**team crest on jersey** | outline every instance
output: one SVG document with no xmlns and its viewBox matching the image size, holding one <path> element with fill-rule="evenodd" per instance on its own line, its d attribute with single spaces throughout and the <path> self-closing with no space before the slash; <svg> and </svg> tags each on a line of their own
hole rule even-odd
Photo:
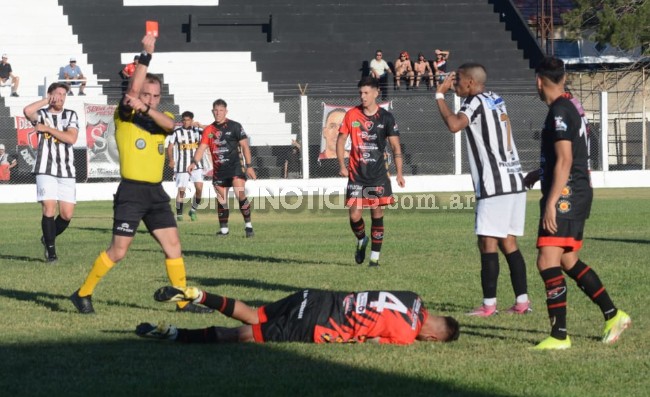
<svg viewBox="0 0 650 397">
<path fill-rule="evenodd" d="M 554 118 L 555 122 L 555 130 L 558 131 L 566 131 L 569 129 L 568 128 L 562 117 L 563 116 L 557 116 Z"/>
<path fill-rule="evenodd" d="M 367 120 L 364 123 L 364 127 L 366 131 L 370 131 L 374 126 L 374 122 Z"/>
<path fill-rule="evenodd" d="M 164 152 L 164 145 L 163 143 L 159 143 L 158 146 L 158 151 L 160 155 L 161 153 L 161 156 Z"/>
<path fill-rule="evenodd" d="M 568 213 L 571 209 L 571 205 L 569 201 L 565 200 L 560 200 L 557 205 L 558 211 L 563 214 L 564 214 Z"/>
<path fill-rule="evenodd" d="M 141 150 L 145 148 L 146 146 L 146 142 L 144 139 L 140 138 L 135 141 L 135 147 Z"/>
<path fill-rule="evenodd" d="M 569 186 L 565 186 L 562 190 L 561 195 L 563 197 L 567 197 L 571 196 L 572 192 L 571 188 Z"/>
</svg>

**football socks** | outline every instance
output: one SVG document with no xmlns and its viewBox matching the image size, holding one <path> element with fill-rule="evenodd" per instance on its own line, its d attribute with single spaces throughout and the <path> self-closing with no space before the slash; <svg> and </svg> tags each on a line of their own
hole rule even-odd
<svg viewBox="0 0 650 397">
<path fill-rule="evenodd" d="M 60 215 L 55 219 L 56 235 L 57 236 L 61 234 L 66 230 L 70 223 L 70 220 L 64 220 Z"/>
<path fill-rule="evenodd" d="M 549 268 L 540 272 L 541 277 L 544 280 L 547 298 L 546 300 L 547 308 L 551 325 L 551 336 L 556 339 L 563 340 L 567 338 L 566 322 L 567 304 L 567 291 L 566 282 L 561 270 L 560 266 Z"/>
<path fill-rule="evenodd" d="M 614 305 L 606 290 L 595 271 L 581 261 L 579 259 L 573 267 L 565 273 L 575 280 L 580 289 L 595 303 L 599 306 L 606 321 L 616 316 L 617 310 Z"/>
<path fill-rule="evenodd" d="M 506 254 L 505 257 L 509 267 L 510 273 L 510 277 L 515 296 L 519 299 L 520 296 L 527 294 L 527 288 L 526 267 L 524 258 L 519 249 L 509 254 Z M 529 301 L 528 300 L 527 296 L 517 301 L 521 303 Z"/>
<path fill-rule="evenodd" d="M 186 272 L 183 257 L 171 259 L 169 258 L 165 259 L 165 264 L 169 281 L 170 281 L 171 285 L 178 287 L 186 287 Z M 184 307 L 190 302 L 178 302 L 177 305 L 180 309 Z"/>
<path fill-rule="evenodd" d="M 366 237 L 365 232 L 365 224 L 363 218 L 360 218 L 357 222 L 350 220 L 350 226 L 354 234 L 358 240 L 361 240 Z"/>
<path fill-rule="evenodd" d="M 384 230 L 383 217 L 378 218 L 371 218 L 371 251 L 379 253 L 381 251 L 384 235 Z M 373 259 L 372 254 L 371 255 L 371 259 Z"/>
<path fill-rule="evenodd" d="M 499 273 L 499 258 L 498 253 L 481 253 L 481 282 L 483 295 L 483 299 L 496 298 L 497 294 L 497 281 Z"/>
<path fill-rule="evenodd" d="M 96 286 L 99 282 L 105 275 L 115 264 L 107 255 L 106 251 L 102 251 L 96 259 L 84 283 L 79 290 L 78 295 L 82 297 L 88 296 L 92 294 Z"/>
</svg>

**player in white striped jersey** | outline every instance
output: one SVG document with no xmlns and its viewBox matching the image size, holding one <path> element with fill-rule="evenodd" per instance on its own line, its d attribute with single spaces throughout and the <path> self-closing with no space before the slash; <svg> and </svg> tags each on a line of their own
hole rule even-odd
<svg viewBox="0 0 650 397">
<path fill-rule="evenodd" d="M 456 73 L 451 73 L 437 88 L 436 99 L 442 118 L 451 132 L 466 131 L 472 178 L 477 201 L 475 231 L 481 256 L 481 281 L 483 293 L 483 304 L 467 314 L 482 317 L 487 317 L 497 313 L 496 296 L 499 267 L 498 249 L 504 254 L 509 266 L 516 302 L 507 312 L 515 314 L 523 314 L 530 311 L 530 303 L 528 298 L 525 262 L 516 242 L 516 236 L 522 236 L 524 232 L 526 196 L 521 167 L 504 101 L 499 95 L 485 89 L 487 74 L 483 66 L 476 63 L 467 63 L 460 66 Z M 455 115 L 445 102 L 444 93 L 451 89 L 453 84 L 457 95 L 463 98 L 460 111 Z"/>
<path fill-rule="evenodd" d="M 55 240 L 68 226 L 73 215 L 76 199 L 75 171 L 73 149 L 73 145 L 77 139 L 79 127 L 77 115 L 75 111 L 63 108 L 69 88 L 67 85 L 59 82 L 51 84 L 48 88 L 46 97 L 28 105 L 24 109 L 24 116 L 31 121 L 38 133 L 38 142 L 37 157 L 33 172 L 36 176 L 37 194 L 37 199 L 42 205 L 42 234 L 41 242 L 45 247 L 45 260 L 49 263 L 57 262 Z M 57 203 L 59 215 L 55 218 L 57 210 Z"/>
<path fill-rule="evenodd" d="M 193 122 L 194 115 L 191 111 L 186 111 L 181 114 L 182 120 L 182 125 L 176 128 L 169 137 L 167 152 L 169 161 L 168 166 L 174 170 L 176 185 L 178 192 L 176 198 L 176 212 L 178 221 L 183 221 L 183 208 L 186 189 L 189 183 L 193 183 L 196 191 L 191 204 L 191 208 L 189 212 L 190 219 L 194 222 L 197 218 L 196 211 L 201 201 L 203 184 L 203 167 L 200 161 L 191 172 L 187 170 L 192 161 L 201 141 L 201 134 L 203 130 L 198 123 Z"/>
</svg>

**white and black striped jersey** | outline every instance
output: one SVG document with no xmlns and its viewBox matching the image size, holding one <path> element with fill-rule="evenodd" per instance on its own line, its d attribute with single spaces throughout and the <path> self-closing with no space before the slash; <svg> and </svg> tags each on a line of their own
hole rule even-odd
<svg viewBox="0 0 650 397">
<path fill-rule="evenodd" d="M 176 128 L 170 136 L 169 142 L 174 145 L 174 158 L 175 162 L 174 173 L 180 173 L 187 172 L 187 169 L 191 162 L 200 144 L 202 129 L 197 127 L 191 127 L 187 130 L 181 126 Z M 204 169 L 201 161 L 200 160 L 196 166 L 197 169 Z"/>
<path fill-rule="evenodd" d="M 73 144 L 69 144 L 61 142 L 49 133 L 42 133 L 38 132 L 38 145 L 36 161 L 32 172 L 35 174 L 41 174 L 64 178 L 73 178 L 76 176 L 74 163 Z M 46 109 L 40 109 L 37 113 L 37 120 L 34 125 L 39 123 L 47 125 L 61 131 L 65 131 L 69 128 L 79 129 L 77 113 L 74 110 L 66 109 L 59 113 L 52 113 Z"/>
<path fill-rule="evenodd" d="M 473 96 L 468 97 L 463 100 L 460 111 L 468 117 L 469 123 L 465 130 L 467 135 L 467 142 L 470 166 L 476 198 L 481 199 L 494 196 L 521 192 L 525 191 L 522 170 L 518 154 L 512 134 L 510 121 L 508 117 L 504 100 L 494 92 L 486 92 Z"/>
</svg>

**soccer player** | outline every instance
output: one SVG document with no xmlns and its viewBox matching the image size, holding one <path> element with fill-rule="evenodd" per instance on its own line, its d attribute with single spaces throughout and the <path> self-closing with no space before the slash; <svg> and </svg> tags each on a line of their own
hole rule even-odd
<svg viewBox="0 0 650 397">
<path fill-rule="evenodd" d="M 436 101 L 443 120 L 451 132 L 466 131 L 471 173 L 477 202 L 475 221 L 475 232 L 478 237 L 478 246 L 481 256 L 481 281 L 483 297 L 483 304 L 467 314 L 486 318 L 497 313 L 497 281 L 499 273 L 499 250 L 504 254 L 510 270 L 510 276 L 515 296 L 515 303 L 507 312 L 513 314 L 525 314 L 531 310 L 527 290 L 526 268 L 524 259 L 517 245 L 516 236 L 523 236 L 525 221 L 526 195 L 521 166 L 504 100 L 498 95 L 485 89 L 487 74 L 483 66 L 476 63 L 466 63 L 461 65 L 456 73 L 451 73 L 437 88 Z M 457 95 L 463 98 L 460 111 L 454 115 L 445 101 L 444 94 L 454 85 Z"/>
<path fill-rule="evenodd" d="M 348 293 L 306 289 L 295 293 L 280 300 L 255 309 L 238 300 L 211 294 L 194 287 L 183 288 L 163 287 L 155 291 L 154 298 L 162 302 L 187 301 L 208 306 L 245 324 L 237 328 L 213 327 L 195 330 L 178 328 L 172 325 L 143 323 L 137 326 L 136 332 L 139 336 L 190 343 L 283 342 L 323 343 L 361 343 L 368 342 L 407 345 L 417 340 L 428 342 L 433 341 L 450 342 L 459 338 L 459 324 L 453 317 L 431 316 L 416 293 L 408 291 L 369 291 Z"/>
<path fill-rule="evenodd" d="M 197 218 L 196 212 L 202 198 L 203 178 L 203 169 L 202 162 L 199 161 L 195 169 L 191 172 L 186 171 L 193 158 L 200 144 L 202 128 L 193 120 L 194 115 L 191 111 L 186 111 L 181 114 L 182 120 L 182 126 L 176 128 L 169 139 L 167 150 L 169 162 L 168 166 L 174 170 L 176 185 L 178 190 L 176 198 L 176 218 L 179 222 L 183 220 L 183 208 L 186 189 L 189 183 L 193 183 L 195 188 L 195 194 L 192 200 L 191 207 L 189 214 L 191 220 L 195 221 Z"/>
<path fill-rule="evenodd" d="M 41 223 L 42 233 L 41 242 L 44 246 L 45 262 L 54 263 L 58 260 L 55 244 L 56 237 L 66 230 L 73 216 L 76 200 L 76 185 L 73 146 L 77 139 L 78 133 L 78 117 L 75 111 L 64 108 L 68 87 L 65 83 L 51 83 L 48 88 L 46 97 L 28 105 L 24 109 L 24 115 L 34 125 L 38 135 L 38 143 L 36 161 L 32 172 L 36 175 L 37 199 L 42 205 L 42 218 Z M 59 215 L 55 218 L 57 207 Z"/>
<path fill-rule="evenodd" d="M 188 168 L 188 172 L 192 172 L 199 164 L 206 149 L 209 149 L 213 163 L 213 183 L 217 196 L 218 215 L 220 226 L 217 236 L 227 236 L 229 232 L 228 221 L 229 217 L 228 198 L 228 190 L 232 187 L 239 202 L 240 211 L 244 219 L 245 225 L 245 234 L 247 238 L 254 237 L 254 232 L 251 220 L 251 208 L 250 203 L 246 196 L 245 185 L 247 178 L 256 179 L 256 174 L 251 162 L 251 152 L 247 135 L 240 123 L 227 118 L 227 103 L 222 99 L 218 99 L 213 102 L 213 113 L 215 121 L 204 129 L 200 145 L 191 163 Z"/>
<path fill-rule="evenodd" d="M 566 349 L 572 346 L 566 327 L 567 289 L 563 271 L 576 282 L 580 288 L 602 311 L 605 321 L 602 342 L 607 344 L 614 343 L 625 329 L 631 325 L 630 317 L 615 306 L 595 271 L 579 259 L 578 252 L 582 246 L 584 224 L 590 213 L 593 194 L 590 180 L 589 157 L 589 129 L 582 105 L 563 89 L 566 79 L 563 60 L 548 56 L 536 67 L 536 83 L 540 99 L 550 107 L 541 133 L 541 153 L 540 168 L 526 175 L 525 184 L 531 188 L 537 180 L 541 181 L 540 219 L 537 243 L 538 251 L 537 266 L 546 288 L 548 314 L 551 321 L 551 335 L 536 345 L 534 349 Z"/>
<path fill-rule="evenodd" d="M 365 225 L 362 215 L 364 208 L 370 208 L 372 221 L 371 228 L 372 245 L 369 266 L 379 266 L 379 259 L 384 235 L 383 214 L 383 206 L 394 203 L 391 184 L 388 174 L 385 153 L 387 142 L 391 146 L 396 167 L 396 181 L 400 187 L 405 187 L 405 181 L 402 175 L 402 166 L 403 162 L 398 127 L 392 114 L 379 106 L 376 101 L 379 94 L 379 81 L 372 77 L 365 77 L 358 84 L 361 104 L 347 111 L 340 129 L 337 144 L 337 155 L 341 176 L 348 177 L 346 192 L 346 204 L 349 208 L 349 217 L 352 230 L 357 239 L 355 258 L 357 264 L 364 263 L 368 241 L 365 231 Z M 349 169 L 345 163 L 345 145 L 348 135 L 351 139 L 351 149 L 349 155 Z"/>
<path fill-rule="evenodd" d="M 161 97 L 162 82 L 158 77 L 147 72 L 154 51 L 156 39 L 153 35 L 149 34 L 142 39 L 143 51 L 140 56 L 140 61 L 129 84 L 129 88 L 117 107 L 114 116 L 116 128 L 115 135 L 119 153 L 121 180 L 114 198 L 114 206 L 112 240 L 107 250 L 100 253 L 82 286 L 70 296 L 71 301 L 80 313 L 87 314 L 94 313 L 91 297 L 97 284 L 115 264 L 124 258 L 133 240 L 142 219 L 150 233 L 163 249 L 168 278 L 173 286 L 186 287 L 186 273 L 176 221 L 169 204 L 170 198 L 162 187 L 163 171 L 165 164 L 165 138 L 174 128 L 173 115 L 157 110 Z M 178 302 L 177 311 L 205 313 L 212 310 L 186 302 Z"/>
</svg>

